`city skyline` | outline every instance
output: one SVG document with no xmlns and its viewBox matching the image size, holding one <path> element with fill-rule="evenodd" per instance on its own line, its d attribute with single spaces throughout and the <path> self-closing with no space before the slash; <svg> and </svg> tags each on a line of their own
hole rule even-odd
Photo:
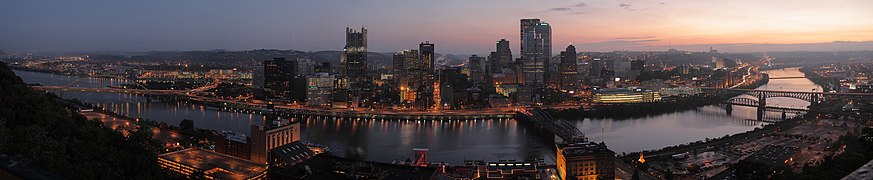
<svg viewBox="0 0 873 180">
<path fill-rule="evenodd" d="M 27 2 L 3 3 L 1 14 L 8 27 L 0 31 L 0 49 L 7 51 L 126 51 L 226 49 L 230 50 L 267 49 L 291 49 L 308 51 L 341 50 L 343 39 L 338 37 L 344 27 L 367 26 L 370 30 L 371 52 L 395 52 L 409 47 L 406 45 L 427 40 L 441 45 L 441 51 L 447 53 L 484 55 L 492 50 L 494 40 L 507 38 L 518 53 L 518 19 L 538 18 L 553 24 L 554 46 L 564 46 L 572 42 L 580 51 L 646 50 L 665 50 L 671 47 L 684 50 L 702 51 L 711 46 L 725 52 L 864 50 L 873 47 L 873 22 L 865 21 L 873 16 L 872 2 L 846 0 L 835 2 L 801 1 L 758 2 L 738 1 L 699 2 L 693 1 L 630 1 L 624 2 L 562 1 L 500 3 L 448 1 L 413 11 L 401 9 L 381 10 L 387 6 L 416 6 L 422 2 L 400 2 L 388 3 L 377 1 L 366 3 L 350 1 L 267 3 L 263 2 L 219 2 L 215 3 L 193 2 L 74 2 Z"/>
<path fill-rule="evenodd" d="M 873 168 L 873 23 L 873 1 L 849 0 L 820 1 L 684 0 L 541 0 L 460 0 L 430 1 L 344 0 L 306 1 L 158 0 L 149 2 L 97 0 L 76 2 L 50 1 L 0 2 L 0 100 L 0 165 L 0 179 L 235 179 L 258 180 L 293 179 L 534 179 L 542 180 L 593 179 L 669 180 L 684 179 L 870 179 Z"/>
</svg>

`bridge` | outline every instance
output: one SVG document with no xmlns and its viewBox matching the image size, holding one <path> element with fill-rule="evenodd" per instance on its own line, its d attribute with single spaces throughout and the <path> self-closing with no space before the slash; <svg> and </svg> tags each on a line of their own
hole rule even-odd
<svg viewBox="0 0 873 180">
<path fill-rule="evenodd" d="M 771 77 L 767 78 L 772 80 L 775 79 L 803 79 L 808 77 L 799 76 L 795 76 L 793 77 Z"/>
<path fill-rule="evenodd" d="M 49 91 L 75 92 L 81 92 L 104 93 L 124 93 L 137 94 L 160 95 L 173 95 L 184 94 L 188 91 L 180 90 L 161 90 L 139 89 L 134 89 L 112 88 L 102 88 L 80 87 L 75 87 L 53 86 L 31 86 L 34 90 Z"/>
<path fill-rule="evenodd" d="M 158 95 L 179 95 L 197 93 L 201 93 L 207 90 L 215 88 L 222 82 L 219 79 L 215 78 L 212 82 L 200 87 L 188 90 L 157 90 L 149 89 L 142 84 L 124 77 L 115 75 L 96 75 L 94 76 L 83 76 L 59 86 L 31 86 L 34 90 L 51 91 L 61 91 L 60 95 L 63 96 L 63 92 L 82 92 L 105 93 L 128 93 L 135 94 Z M 138 87 L 137 89 L 119 88 L 93 87 L 79 87 L 71 86 L 87 78 L 106 78 L 124 80 L 129 82 Z"/>
<path fill-rule="evenodd" d="M 743 98 L 739 97 L 741 98 L 733 98 L 728 100 L 724 102 L 726 104 L 742 106 L 751 107 L 758 107 L 760 106 L 760 102 L 758 100 L 749 98 Z M 796 113 L 794 114 L 801 113 L 805 113 L 811 110 L 807 109 L 790 107 L 788 107 L 766 106 L 764 107 L 765 111 L 773 112 L 777 112 Z"/>
<path fill-rule="evenodd" d="M 732 105 L 746 106 L 751 107 L 757 107 L 758 120 L 762 119 L 766 112 L 782 112 L 784 118 L 786 113 L 798 114 L 813 111 L 820 113 L 852 117 L 858 117 L 858 114 L 854 114 L 842 112 L 820 111 L 818 108 L 818 104 L 823 101 L 828 100 L 847 99 L 851 98 L 856 99 L 873 100 L 873 93 L 856 93 L 834 92 L 817 92 L 811 91 L 807 92 L 799 91 L 767 90 L 751 89 L 738 89 L 718 88 L 700 87 L 709 97 L 721 97 L 713 99 L 719 99 L 730 98 L 725 101 L 718 103 L 728 104 L 725 109 L 729 114 L 732 110 Z M 782 97 L 798 99 L 810 102 L 809 109 L 800 108 L 767 106 L 766 99 L 776 97 Z M 734 97 L 743 94 L 756 97 L 756 99 L 740 97 Z"/>
<path fill-rule="evenodd" d="M 873 99 L 873 93 L 857 93 L 835 92 L 794 91 L 772 90 L 746 89 L 715 88 L 711 87 L 698 87 L 706 94 L 713 97 L 731 97 L 744 94 L 756 97 L 763 99 L 775 97 L 785 97 L 799 99 L 813 103 L 817 103 L 821 101 L 832 99 L 858 98 Z"/>
<path fill-rule="evenodd" d="M 530 110 L 521 110 L 517 113 L 516 118 L 519 123 L 527 125 L 531 129 L 539 132 L 543 134 L 548 135 L 552 138 L 556 136 L 560 138 L 565 142 L 571 143 L 574 142 L 581 142 L 588 141 L 584 134 L 574 125 L 566 120 L 556 119 L 547 112 L 541 109 L 532 109 Z"/>
</svg>

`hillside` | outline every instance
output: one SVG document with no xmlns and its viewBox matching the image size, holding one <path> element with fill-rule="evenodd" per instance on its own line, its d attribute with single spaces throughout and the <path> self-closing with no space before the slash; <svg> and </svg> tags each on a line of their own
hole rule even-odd
<svg viewBox="0 0 873 180">
<path fill-rule="evenodd" d="M 32 90 L 23 83 L 21 79 L 12 72 L 5 63 L 0 63 L 0 153 L 4 154 L 17 161 L 72 179 L 160 179 L 173 178 L 160 169 L 156 162 L 156 151 L 151 148 L 154 142 L 147 131 L 140 131 L 125 138 L 119 133 L 103 127 L 98 123 L 89 120 L 63 104 L 69 104 L 50 94 Z"/>
</svg>

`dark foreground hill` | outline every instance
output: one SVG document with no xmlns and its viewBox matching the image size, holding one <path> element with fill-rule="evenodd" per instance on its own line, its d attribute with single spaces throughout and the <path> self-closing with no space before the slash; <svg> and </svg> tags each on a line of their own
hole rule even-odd
<svg viewBox="0 0 873 180">
<path fill-rule="evenodd" d="M 0 153 L 6 156 L 36 169 L 41 169 L 60 176 L 72 179 L 174 179 L 156 164 L 156 151 L 151 148 L 155 142 L 145 130 L 126 137 L 119 133 L 103 127 L 97 122 L 89 121 L 70 107 L 68 102 L 61 100 L 54 95 L 32 90 L 23 83 L 4 63 L 0 63 Z M 17 174 L 4 169 L 6 173 L 21 177 Z"/>
</svg>

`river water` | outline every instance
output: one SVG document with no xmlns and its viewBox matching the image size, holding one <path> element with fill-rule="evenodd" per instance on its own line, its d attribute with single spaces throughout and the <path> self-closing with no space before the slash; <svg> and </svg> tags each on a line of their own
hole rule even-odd
<svg viewBox="0 0 873 180">
<path fill-rule="evenodd" d="M 412 148 L 429 148 L 429 161 L 458 164 L 466 160 L 477 160 L 494 161 L 507 159 L 520 160 L 541 158 L 550 164 L 554 163 L 555 155 L 550 143 L 545 142 L 512 120 L 444 121 L 401 121 L 311 119 L 302 121 L 302 140 L 329 146 L 335 154 L 356 159 L 386 162 L 405 159 L 413 157 Z M 618 153 L 654 149 L 742 132 L 758 127 L 763 123 L 747 120 L 756 118 L 755 108 L 735 106 L 729 116 L 721 106 L 705 106 L 697 109 L 630 119 L 585 119 L 573 121 L 592 141 L 605 141 L 610 148 Z M 111 109 L 120 114 L 178 125 L 182 119 L 192 119 L 198 128 L 235 131 L 249 134 L 249 124 L 262 121 L 263 117 L 255 114 L 222 111 L 201 105 L 173 102 L 147 101 L 145 97 L 128 94 L 63 92 L 63 98 L 75 98 Z M 38 83 L 46 86 L 67 84 L 81 78 L 35 72 L 13 71 L 27 83 Z M 795 79 L 774 79 L 758 89 L 810 91 L 822 89 L 805 78 Z M 124 80 L 94 78 L 83 78 L 71 86 L 92 87 L 103 87 L 117 85 Z M 809 103 L 801 100 L 786 98 L 769 98 L 767 104 L 788 107 L 806 107 Z M 769 71 L 770 77 L 782 77 L 803 76 L 796 67 Z"/>
</svg>

